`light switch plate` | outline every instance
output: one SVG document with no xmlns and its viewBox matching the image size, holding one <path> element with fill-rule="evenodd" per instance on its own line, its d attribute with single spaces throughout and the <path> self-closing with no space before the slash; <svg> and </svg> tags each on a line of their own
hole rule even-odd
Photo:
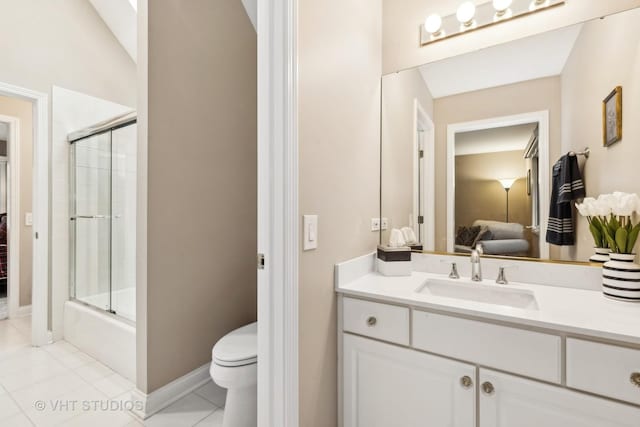
<svg viewBox="0 0 640 427">
<path fill-rule="evenodd" d="M 315 249 L 318 247 L 318 215 L 303 215 L 303 250 L 307 251 Z"/>
<path fill-rule="evenodd" d="M 26 214 L 25 212 L 25 225 L 28 226 L 32 226 L 33 224 L 33 215 L 31 212 L 27 212 Z"/>
</svg>

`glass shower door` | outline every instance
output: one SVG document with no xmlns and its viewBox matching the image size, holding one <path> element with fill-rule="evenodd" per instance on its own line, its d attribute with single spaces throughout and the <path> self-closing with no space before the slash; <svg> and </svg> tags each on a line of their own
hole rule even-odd
<svg viewBox="0 0 640 427">
<path fill-rule="evenodd" d="M 111 251 L 112 297 L 112 309 L 117 314 L 135 322 L 136 250 L 136 217 L 137 147 L 136 142 L 138 125 L 134 124 L 112 130 L 112 247 Z"/>
<path fill-rule="evenodd" d="M 112 311 L 111 294 L 111 233 L 112 177 L 111 132 L 105 132 L 75 142 L 71 147 L 71 180 L 73 188 L 71 190 L 72 251 L 71 286 L 72 297 L 101 309 Z"/>
</svg>

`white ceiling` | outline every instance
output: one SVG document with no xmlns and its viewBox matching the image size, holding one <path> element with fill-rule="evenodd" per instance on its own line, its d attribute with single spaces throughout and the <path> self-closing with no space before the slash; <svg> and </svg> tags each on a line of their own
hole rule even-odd
<svg viewBox="0 0 640 427">
<path fill-rule="evenodd" d="M 433 97 L 437 98 L 541 78 L 560 75 L 568 59 L 583 25 L 573 26 L 485 49 L 479 51 L 424 65 L 419 69 Z"/>
<path fill-rule="evenodd" d="M 252 23 L 253 27 L 257 30 L 257 1 L 259 0 L 242 0 L 242 3 L 244 6 L 248 16 Z"/>
<path fill-rule="evenodd" d="M 524 150 L 528 143 L 537 123 L 502 127 L 476 131 L 457 133 L 455 137 L 455 156 L 464 155 L 499 152 Z"/>
<path fill-rule="evenodd" d="M 9 129 L 7 124 L 3 122 L 0 122 L 0 141 L 6 141 L 8 138 L 8 131 Z"/>
<path fill-rule="evenodd" d="M 102 19 L 133 60 L 135 63 L 137 60 L 137 0 L 89 0 Z"/>
</svg>

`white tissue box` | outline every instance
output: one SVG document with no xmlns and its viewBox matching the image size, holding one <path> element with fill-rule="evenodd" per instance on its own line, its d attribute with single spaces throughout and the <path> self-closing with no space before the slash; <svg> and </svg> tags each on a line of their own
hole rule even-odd
<svg viewBox="0 0 640 427">
<path fill-rule="evenodd" d="M 377 269 L 378 273 L 387 276 L 410 276 L 412 272 L 412 261 L 385 261 L 377 258 Z"/>
</svg>

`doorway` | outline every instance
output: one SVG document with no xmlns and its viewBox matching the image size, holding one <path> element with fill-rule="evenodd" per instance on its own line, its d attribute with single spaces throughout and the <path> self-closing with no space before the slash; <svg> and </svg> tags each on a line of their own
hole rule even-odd
<svg viewBox="0 0 640 427">
<path fill-rule="evenodd" d="M 20 121 L 12 116 L 0 116 L 0 122 L 9 123 L 9 136 L 7 142 L 7 252 L 7 293 L 8 317 L 15 317 L 31 314 L 31 345 L 40 346 L 49 343 L 48 322 L 48 214 L 49 209 L 48 172 L 49 161 L 48 144 L 48 96 L 44 94 L 9 84 L 0 82 L 0 96 L 26 103 L 26 109 L 31 111 L 31 124 L 21 131 L 28 130 L 32 136 L 32 153 L 21 153 L 20 146 L 21 134 Z M 25 277 L 31 275 L 31 304 L 20 304 L 20 248 L 32 245 L 31 265 L 22 268 Z M 26 200 L 31 201 L 31 206 L 21 214 L 20 161 L 23 157 L 31 160 L 32 170 L 29 174 L 32 184 L 28 186 L 31 190 L 26 196 Z"/>
</svg>

